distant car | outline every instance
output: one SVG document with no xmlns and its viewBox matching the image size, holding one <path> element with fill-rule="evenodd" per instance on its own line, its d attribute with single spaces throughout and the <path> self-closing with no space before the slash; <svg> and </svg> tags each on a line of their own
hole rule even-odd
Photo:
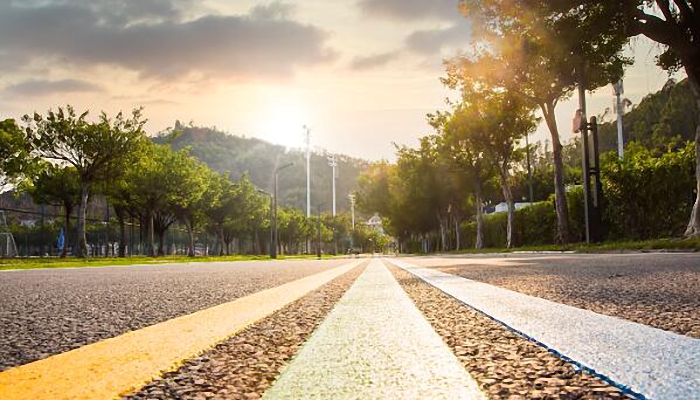
<svg viewBox="0 0 700 400">
<path fill-rule="evenodd" d="M 347 253 L 349 255 L 358 255 L 360 254 L 360 250 L 357 248 L 348 248 Z"/>
</svg>

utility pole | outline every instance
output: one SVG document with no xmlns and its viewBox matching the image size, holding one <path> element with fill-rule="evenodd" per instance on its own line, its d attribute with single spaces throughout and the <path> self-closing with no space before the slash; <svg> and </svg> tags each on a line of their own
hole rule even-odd
<svg viewBox="0 0 700 400">
<path fill-rule="evenodd" d="M 275 258 L 273 256 L 274 232 L 274 229 L 272 224 L 274 217 L 274 198 L 273 194 L 261 189 L 257 189 L 258 192 L 264 195 L 269 196 L 270 200 L 270 234 L 269 253 L 271 258 Z"/>
<path fill-rule="evenodd" d="M 613 89 L 616 100 L 616 105 L 615 109 L 617 116 L 618 149 L 618 154 L 619 158 L 624 158 L 624 150 L 623 127 L 623 118 L 625 106 L 623 102 L 621 97 L 624 92 L 623 81 L 621 80 L 613 85 Z"/>
<path fill-rule="evenodd" d="M 317 238 L 318 242 L 317 251 L 317 256 L 319 260 L 322 258 L 322 235 L 321 231 L 322 227 L 321 222 L 321 206 L 320 204 L 316 207 L 318 208 L 317 215 Z"/>
<path fill-rule="evenodd" d="M 311 215 L 311 210 L 310 177 L 310 161 L 311 157 L 310 140 L 310 129 L 304 124 L 303 129 L 305 130 L 306 150 L 306 215 L 308 219 Z"/>
<path fill-rule="evenodd" d="M 579 109 L 576 116 L 574 125 L 578 124 L 580 126 L 574 126 L 575 133 L 581 132 L 582 160 L 583 183 L 584 205 L 585 237 L 587 243 L 591 243 L 590 205 L 591 201 L 590 184 L 590 179 L 588 130 L 588 126 L 586 104 L 585 94 L 586 90 L 585 71 L 585 63 L 582 58 L 576 70 L 578 78 Z"/>
<path fill-rule="evenodd" d="M 355 227 L 355 208 L 356 198 L 355 194 L 352 193 L 348 195 L 349 201 L 350 199 L 351 211 L 351 220 L 352 228 L 354 231 Z"/>
<path fill-rule="evenodd" d="M 337 172 L 336 174 L 338 163 L 335 155 L 330 156 L 332 157 L 328 157 L 329 166 L 332 167 L 332 216 L 336 218 L 336 184 Z"/>
<path fill-rule="evenodd" d="M 603 196 L 602 189 L 599 158 L 598 125 L 596 117 L 592 117 L 589 122 L 587 118 L 585 93 L 586 89 L 585 60 L 582 59 L 577 69 L 578 80 L 579 102 L 580 107 L 574 120 L 574 133 L 581 132 L 583 187 L 586 243 L 599 242 L 604 234 L 602 219 Z M 593 142 L 593 164 L 591 167 L 590 152 L 590 138 Z M 595 180 L 592 193 L 591 182 L 593 177 Z"/>
<path fill-rule="evenodd" d="M 526 155 L 528 174 L 529 197 L 529 202 L 532 203 L 534 202 L 533 178 L 532 172 L 531 159 L 529 141 L 529 134 L 526 134 L 525 140 L 526 144 Z"/>
<path fill-rule="evenodd" d="M 305 131 L 306 147 L 306 216 L 308 220 L 311 215 L 311 172 L 310 161 L 311 157 L 310 138 L 310 129 L 305 125 L 302 127 Z M 310 238 L 307 238 L 306 243 L 306 252 L 310 253 L 311 242 Z"/>
</svg>

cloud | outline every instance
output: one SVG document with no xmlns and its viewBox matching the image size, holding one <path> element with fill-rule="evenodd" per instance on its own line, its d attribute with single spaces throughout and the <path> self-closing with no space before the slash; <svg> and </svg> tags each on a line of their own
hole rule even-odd
<svg viewBox="0 0 700 400">
<path fill-rule="evenodd" d="M 250 10 L 250 16 L 254 18 L 265 19 L 287 19 L 292 15 L 296 8 L 294 5 L 278 1 L 267 4 L 257 5 Z"/>
<path fill-rule="evenodd" d="M 360 0 L 357 5 L 364 14 L 370 17 L 387 20 L 411 22 L 424 21 L 439 21 L 439 26 L 434 28 L 417 30 L 409 34 L 404 41 L 404 47 L 408 52 L 424 56 L 432 56 L 441 54 L 445 49 L 458 49 L 469 44 L 471 22 L 462 16 L 458 8 L 458 0 Z"/>
<path fill-rule="evenodd" d="M 0 52 L 19 59 L 45 60 L 79 68 L 105 65 L 119 67 L 138 72 L 141 77 L 165 81 L 192 76 L 240 80 L 263 78 L 284 78 L 293 74 L 297 68 L 325 63 L 335 59 L 335 52 L 326 46 L 327 33 L 312 25 L 307 25 L 288 19 L 291 8 L 284 3 L 274 2 L 267 6 L 257 6 L 246 15 L 225 15 L 207 14 L 191 19 L 186 19 L 187 11 L 193 2 L 188 0 L 128 0 L 106 1 L 53 0 L 20 5 L 3 2 L 0 6 Z"/>
<path fill-rule="evenodd" d="M 415 31 L 406 38 L 405 43 L 407 48 L 412 52 L 424 55 L 429 55 L 438 54 L 444 49 L 450 47 L 457 48 L 461 48 L 469 44 L 471 32 L 471 25 L 465 20 L 449 27 Z"/>
<path fill-rule="evenodd" d="M 396 51 L 391 52 L 381 53 L 377 54 L 368 56 L 361 56 L 355 57 L 353 61 L 351 62 L 350 67 L 355 70 L 365 70 L 383 66 L 395 60 L 400 56 L 400 52 Z"/>
<path fill-rule="evenodd" d="M 103 90 L 97 85 L 85 81 L 73 79 L 55 80 L 55 81 L 36 79 L 31 79 L 5 87 L 5 92 L 17 95 L 32 96 L 41 96 L 59 93 L 95 92 Z"/>
<path fill-rule="evenodd" d="M 377 18 L 382 18 L 403 21 L 412 21 L 433 19 L 453 21 L 461 16 L 458 10 L 458 0 L 360 0 L 357 4 L 365 15 Z"/>
</svg>

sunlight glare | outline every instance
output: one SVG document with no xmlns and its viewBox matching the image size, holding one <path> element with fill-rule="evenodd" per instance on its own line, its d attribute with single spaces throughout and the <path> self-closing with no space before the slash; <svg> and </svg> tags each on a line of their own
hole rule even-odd
<svg viewBox="0 0 700 400">
<path fill-rule="evenodd" d="M 297 94 L 288 90 L 274 90 L 267 94 L 262 109 L 257 118 L 258 132 L 260 137 L 277 144 L 292 148 L 298 148 L 303 146 L 302 126 L 308 123 L 307 118 L 302 102 Z"/>
</svg>

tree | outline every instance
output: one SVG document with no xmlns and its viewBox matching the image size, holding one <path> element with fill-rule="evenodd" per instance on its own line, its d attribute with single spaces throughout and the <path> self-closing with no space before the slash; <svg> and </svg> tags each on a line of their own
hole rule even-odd
<svg viewBox="0 0 700 400">
<path fill-rule="evenodd" d="M 643 35 L 664 46 L 666 50 L 659 57 L 657 61 L 660 66 L 671 72 L 684 68 L 690 82 L 697 108 L 700 109 L 700 3 L 696 0 L 626 0 L 617 2 L 598 1 L 592 2 L 594 6 L 615 12 L 618 17 L 623 20 L 626 34 L 631 37 L 639 35 Z M 696 115 L 696 198 L 685 234 L 689 237 L 700 237 L 700 113 Z M 590 2 L 579 0 L 584 6 Z"/>
<path fill-rule="evenodd" d="M 202 199 L 207 204 L 202 209 L 206 217 L 209 229 L 217 236 L 219 245 L 218 254 L 223 256 L 225 253 L 224 245 L 225 241 L 225 227 L 227 217 L 235 212 L 236 205 L 235 200 L 235 188 L 232 182 L 227 178 L 219 174 L 214 174 L 211 178 L 206 192 Z"/>
<path fill-rule="evenodd" d="M 175 152 L 171 151 L 166 161 L 167 165 L 166 172 L 168 194 L 165 198 L 166 205 L 160 211 L 166 213 L 171 212 L 174 217 L 184 224 L 187 230 L 189 246 L 188 255 L 192 258 L 195 254 L 194 230 L 202 224 L 205 217 L 203 200 L 208 200 L 205 196 L 209 184 L 214 173 L 202 163 L 187 153 L 186 149 Z"/>
<path fill-rule="evenodd" d="M 510 177 L 511 163 L 517 157 L 516 148 L 519 141 L 536 128 L 537 121 L 533 115 L 533 110 L 524 103 L 521 97 L 515 94 L 512 89 L 504 91 L 494 90 L 489 90 L 486 84 L 481 83 L 469 88 L 463 88 L 464 102 L 468 102 L 467 108 L 470 108 L 468 127 L 472 136 L 471 141 L 472 146 L 482 149 L 487 162 L 493 166 L 498 172 L 503 197 L 508 209 L 506 241 L 506 247 L 510 249 L 513 245 L 513 235 L 515 212 L 514 200 L 510 184 Z"/>
<path fill-rule="evenodd" d="M 470 186 L 474 197 L 476 224 L 476 236 L 475 247 L 481 250 L 484 246 L 484 203 L 485 199 L 484 192 L 486 182 L 493 174 L 494 169 L 492 164 L 488 162 L 476 129 L 476 115 L 478 111 L 473 103 L 458 103 L 451 113 L 435 113 L 430 123 L 437 129 L 441 139 L 441 145 L 447 157 L 460 172 L 460 174 Z"/>
<path fill-rule="evenodd" d="M 584 88 L 591 90 L 620 79 L 623 67 L 631 62 L 620 53 L 627 39 L 621 36 L 621 22 L 611 18 L 611 13 L 600 7 L 588 7 L 568 8 L 570 2 L 518 0 L 460 0 L 460 6 L 466 16 L 474 15 L 475 32 L 482 32 L 480 38 L 485 40 L 485 48 L 477 58 L 460 57 L 449 64 L 448 75 L 444 82 L 453 87 L 459 87 L 463 80 L 475 78 L 481 81 L 488 81 L 492 86 L 515 87 L 532 106 L 540 108 L 551 135 L 553 147 L 555 190 L 559 241 L 566 243 L 569 239 L 569 223 L 561 142 L 555 114 L 557 104 L 571 95 L 579 80 L 578 70 L 584 65 L 587 77 Z"/>
<path fill-rule="evenodd" d="M 34 151 L 42 158 L 68 164 L 75 168 L 80 180 L 80 199 L 78 211 L 77 239 L 74 251 L 77 256 L 82 257 L 87 256 L 86 225 L 86 212 L 93 185 L 104 179 L 106 174 L 116 165 L 127 162 L 134 149 L 145 138 L 143 127 L 145 123 L 140 109 L 133 110 L 131 117 L 126 117 L 120 112 L 112 119 L 102 112 L 97 123 L 91 123 L 86 120 L 87 111 L 78 116 L 70 105 L 55 112 L 50 109 L 45 117 L 35 113 L 33 117 L 25 115 L 23 120 L 26 125 L 26 133 Z"/>
<path fill-rule="evenodd" d="M 443 216 L 448 207 L 445 194 L 446 190 L 444 176 L 439 169 L 439 155 L 436 144 L 437 136 L 427 136 L 420 139 L 420 146 L 417 150 L 406 147 L 399 147 L 397 152 L 396 179 L 394 186 L 394 203 L 401 212 L 393 217 L 400 221 L 403 227 L 409 232 L 420 235 L 423 248 L 422 252 L 430 252 L 432 242 L 430 238 L 430 233 L 443 227 Z M 441 235 L 440 244 L 444 247 L 444 235 Z"/>
<path fill-rule="evenodd" d="M 67 256 L 69 239 L 71 230 L 71 215 L 74 208 L 78 205 L 80 196 L 80 182 L 78 174 L 75 168 L 71 166 L 64 167 L 52 164 L 48 164 L 43 167 L 41 172 L 33 178 L 33 183 L 27 190 L 36 204 L 45 204 L 55 206 L 63 207 L 65 211 L 65 240 L 61 256 L 62 258 Z"/>
<path fill-rule="evenodd" d="M 156 256 L 155 237 L 155 215 L 158 210 L 166 208 L 168 199 L 170 195 L 171 186 L 169 163 L 172 157 L 172 151 L 166 147 L 149 143 L 144 150 L 143 157 L 139 157 L 133 165 L 127 171 L 126 179 L 129 184 L 131 208 L 141 217 L 142 229 L 145 228 L 147 253 L 151 256 Z"/>
<path fill-rule="evenodd" d="M 131 162 L 120 165 L 113 168 L 107 181 L 102 182 L 100 190 L 108 199 L 115 212 L 115 214 L 119 227 L 120 242 L 118 252 L 118 257 L 125 257 L 127 245 L 126 228 L 126 222 L 128 217 L 144 220 L 137 195 L 136 179 L 139 175 L 140 168 L 153 154 L 152 143 L 149 141 L 142 141 L 136 148 L 131 155 Z M 133 255 L 135 249 L 130 249 L 130 253 Z"/>
<path fill-rule="evenodd" d="M 0 120 L 0 193 L 8 184 L 17 184 L 22 179 L 30 175 L 33 168 L 36 164 L 36 160 L 31 154 L 31 148 L 30 143 L 26 136 L 26 132 L 19 128 L 13 119 Z"/>
</svg>

